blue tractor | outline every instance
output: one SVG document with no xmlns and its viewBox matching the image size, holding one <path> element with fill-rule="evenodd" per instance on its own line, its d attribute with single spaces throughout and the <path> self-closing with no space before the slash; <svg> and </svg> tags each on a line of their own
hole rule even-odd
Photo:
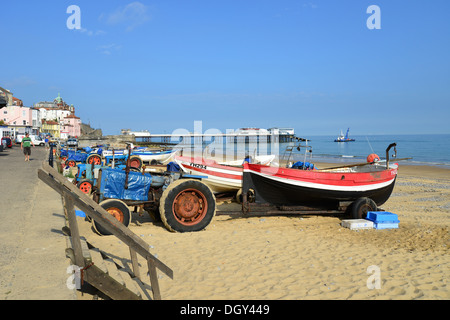
<svg viewBox="0 0 450 320">
<path fill-rule="evenodd" d="M 98 167 L 98 174 L 94 174 L 96 181 L 94 190 L 92 194 L 94 201 L 98 203 L 109 213 L 126 226 L 131 223 L 131 214 L 130 207 L 138 207 L 159 217 L 167 229 L 173 232 L 189 232 L 202 230 L 210 223 L 216 212 L 216 203 L 214 194 L 208 186 L 202 182 L 203 176 L 185 175 L 169 164 L 165 172 L 151 174 L 132 170 L 130 165 L 131 159 L 127 158 L 125 170 L 117 168 L 103 167 Z M 108 235 L 109 232 L 93 220 L 93 227 L 100 235 Z"/>
</svg>

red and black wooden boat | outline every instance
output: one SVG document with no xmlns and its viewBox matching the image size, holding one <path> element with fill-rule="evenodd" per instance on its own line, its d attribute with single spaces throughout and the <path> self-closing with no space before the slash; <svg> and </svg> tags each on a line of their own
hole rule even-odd
<svg viewBox="0 0 450 320">
<path fill-rule="evenodd" d="M 389 160 L 389 149 L 396 146 L 395 142 L 386 149 L 386 162 L 373 162 L 320 170 L 305 170 L 289 168 L 273 167 L 254 164 L 244 164 L 242 195 L 245 196 L 243 206 L 245 212 L 256 211 L 248 204 L 268 204 L 275 208 L 283 208 L 288 211 L 329 210 L 343 211 L 350 206 L 354 218 L 363 218 L 367 211 L 376 211 L 377 207 L 386 202 L 392 193 L 397 175 L 398 163 L 391 164 Z"/>
</svg>

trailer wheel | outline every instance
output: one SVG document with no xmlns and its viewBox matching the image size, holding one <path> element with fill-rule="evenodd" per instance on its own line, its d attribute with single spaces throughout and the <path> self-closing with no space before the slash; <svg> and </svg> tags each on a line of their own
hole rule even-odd
<svg viewBox="0 0 450 320">
<path fill-rule="evenodd" d="M 84 193 L 90 195 L 93 189 L 93 185 L 91 180 L 83 179 L 78 182 L 77 187 Z"/>
<path fill-rule="evenodd" d="M 161 197 L 159 210 L 162 221 L 168 230 L 175 232 L 190 232 L 199 231 L 207 227 L 213 218 L 216 212 L 216 200 L 214 195 L 210 188 L 200 181 L 189 179 L 181 179 L 170 184 Z"/>
<path fill-rule="evenodd" d="M 356 219 L 365 219 L 368 211 L 376 211 L 377 209 L 377 205 L 372 199 L 365 197 L 358 199 L 352 203 L 351 208 L 351 213 L 353 218 Z"/>
<path fill-rule="evenodd" d="M 96 154 L 92 154 L 88 156 L 86 162 L 87 164 L 91 164 L 93 163 L 95 165 L 101 165 L 101 160 L 102 162 L 100 155 Z"/>
<path fill-rule="evenodd" d="M 238 204 L 241 204 L 242 202 L 242 188 L 240 188 L 237 192 L 235 196 L 235 199 Z"/>
<path fill-rule="evenodd" d="M 130 157 L 130 167 L 135 168 L 139 170 L 141 169 L 143 163 L 142 159 L 138 156 L 135 155 Z"/>
<path fill-rule="evenodd" d="M 103 208 L 126 227 L 130 224 L 131 220 L 131 213 L 127 205 L 123 201 L 116 199 L 109 199 L 101 202 L 100 205 Z M 93 219 L 92 220 L 92 224 L 96 232 L 101 235 L 111 235 L 111 233 Z"/>
</svg>

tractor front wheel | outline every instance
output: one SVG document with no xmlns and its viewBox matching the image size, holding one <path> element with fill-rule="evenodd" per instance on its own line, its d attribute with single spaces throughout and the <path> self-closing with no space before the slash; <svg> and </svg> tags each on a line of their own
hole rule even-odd
<svg viewBox="0 0 450 320">
<path fill-rule="evenodd" d="M 92 181 L 87 179 L 83 179 L 78 182 L 77 187 L 84 193 L 88 195 L 89 195 L 92 193 L 93 187 Z"/>
<path fill-rule="evenodd" d="M 131 213 L 127 205 L 123 201 L 116 199 L 109 199 L 101 202 L 100 205 L 103 208 L 117 220 L 123 224 L 127 228 L 131 221 Z M 110 235 L 113 234 L 104 227 L 98 223 L 93 219 L 92 224 L 96 232 L 101 235 Z"/>
<path fill-rule="evenodd" d="M 72 167 L 76 167 L 77 165 L 75 160 L 66 160 L 65 163 L 66 166 Z"/>
</svg>

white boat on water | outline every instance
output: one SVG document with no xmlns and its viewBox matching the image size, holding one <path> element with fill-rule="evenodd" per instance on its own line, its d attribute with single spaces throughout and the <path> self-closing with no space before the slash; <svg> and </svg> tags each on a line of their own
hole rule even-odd
<svg viewBox="0 0 450 320">
<path fill-rule="evenodd" d="M 212 159 L 197 157 L 192 157 L 174 156 L 174 162 L 178 164 L 183 172 L 194 175 L 208 176 L 202 181 L 211 188 L 214 193 L 231 192 L 236 192 L 241 189 L 242 183 L 243 167 L 244 159 L 225 162 L 218 162 Z M 266 165 L 270 165 L 275 158 L 275 155 L 268 155 L 266 156 L 255 156 L 252 162 Z"/>
<path fill-rule="evenodd" d="M 343 133 L 341 129 L 340 135 L 333 141 L 336 142 L 348 142 L 355 141 L 355 139 L 353 139 L 349 138 L 349 128 L 348 128 L 345 136 L 344 137 Z"/>
</svg>

